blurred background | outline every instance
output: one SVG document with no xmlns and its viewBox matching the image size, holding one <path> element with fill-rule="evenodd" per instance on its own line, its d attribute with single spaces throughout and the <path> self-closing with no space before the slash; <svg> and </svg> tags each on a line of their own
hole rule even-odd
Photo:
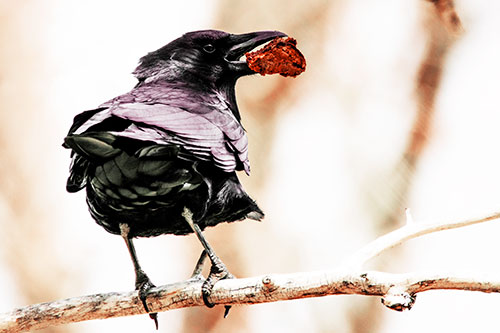
<svg viewBox="0 0 500 333">
<path fill-rule="evenodd" d="M 295 79 L 257 75 L 239 80 L 237 87 L 238 102 L 250 140 L 252 176 L 240 175 L 242 182 L 266 213 L 266 221 L 222 224 L 205 233 L 232 273 L 239 277 L 335 268 L 345 258 L 375 238 L 402 225 L 405 208 L 410 207 L 415 223 L 432 220 L 451 220 L 490 213 L 500 208 L 500 111 L 500 44 L 500 2 L 483 0 L 436 1 L 414 0 L 314 0 L 306 1 L 272 0 L 99 1 L 53 0 L 0 1 L 0 313 L 29 304 L 103 292 L 132 290 L 135 282 L 132 266 L 122 238 L 106 233 L 88 214 L 83 192 L 71 195 L 65 192 L 70 153 L 60 146 L 74 116 L 132 88 L 136 82 L 131 73 L 140 57 L 191 30 L 214 28 L 237 33 L 271 29 L 281 30 L 296 38 L 307 60 L 307 71 Z M 223 307 L 180 309 L 159 314 L 160 331 L 165 332 L 453 332 L 497 332 L 500 295 L 453 291 L 436 291 L 419 294 L 413 310 L 399 314 L 382 306 L 378 297 L 336 296 L 233 308 L 227 319 L 222 319 Z M 496 256 L 500 251 L 498 221 L 427 236 L 408 242 L 368 263 L 367 268 L 397 273 L 426 270 L 500 273 Z M 160 285 L 188 278 L 202 247 L 193 235 L 136 240 L 139 259 L 154 283 Z M 43 330 L 47 332 L 154 332 L 154 325 L 146 315 L 72 324 Z"/>
</svg>

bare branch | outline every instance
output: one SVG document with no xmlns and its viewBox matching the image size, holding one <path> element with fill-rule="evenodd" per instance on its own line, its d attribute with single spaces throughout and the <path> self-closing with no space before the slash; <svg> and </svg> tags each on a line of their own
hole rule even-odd
<svg viewBox="0 0 500 333">
<path fill-rule="evenodd" d="M 9 313 L 0 314 L 0 332 L 19 332 L 44 328 L 67 323 L 141 314 L 146 313 L 136 291 L 130 292 L 116 292 L 91 295 L 32 305 L 16 309 Z M 155 311 L 159 309 L 163 311 L 190 306 L 202 305 L 201 292 L 201 280 L 191 279 L 186 281 L 167 285 L 152 289 L 148 297 L 148 306 Z"/>
<path fill-rule="evenodd" d="M 500 218 L 500 212 L 495 212 L 481 217 L 471 218 L 461 221 L 449 221 L 426 223 L 422 223 L 414 222 L 409 214 L 407 210 L 407 223 L 402 227 L 378 238 L 367 245 L 344 261 L 344 266 L 361 268 L 365 262 L 377 256 L 384 251 L 394 247 L 408 240 L 427 234 L 440 231 L 453 229 L 467 226 L 498 219 Z"/>
<path fill-rule="evenodd" d="M 419 224 L 412 221 L 411 216 L 407 210 L 407 224 L 401 228 L 379 238 L 368 245 L 350 258 L 349 265 L 340 270 L 335 270 L 286 274 L 276 274 L 250 278 L 225 280 L 218 282 L 214 288 L 210 299 L 211 303 L 223 305 L 252 304 L 340 294 L 350 294 L 382 296 L 382 303 L 389 308 L 401 311 L 412 307 L 417 293 L 434 289 L 450 289 L 489 292 L 500 292 L 500 275 L 437 273 L 419 273 L 395 274 L 372 271 L 362 271 L 348 267 L 359 267 L 365 262 L 387 249 L 413 238 L 433 232 L 457 228 L 488 221 L 500 218 L 499 211 L 482 217 L 453 222 Z M 99 294 L 79 297 L 27 306 L 0 315 L 0 332 L 17 332 L 38 329 L 73 322 L 114 317 L 142 314 L 146 312 L 137 296 L 137 291 L 130 292 Z M 204 305 L 201 294 L 202 280 L 196 277 L 185 281 L 153 288 L 148 295 L 148 306 L 153 312 L 158 312 L 187 307 Z"/>
<path fill-rule="evenodd" d="M 211 302 L 222 305 L 249 304 L 272 302 L 303 298 L 342 294 L 350 294 L 382 296 L 382 303 L 392 309 L 399 310 L 410 309 L 414 302 L 416 293 L 436 289 L 455 289 L 488 292 L 500 292 L 500 276 L 472 275 L 441 273 L 420 273 L 394 274 L 372 271 L 324 271 L 269 275 L 250 278 L 219 281 L 214 288 L 211 298 Z M 142 314 L 144 310 L 135 292 L 123 292 L 92 295 L 28 306 L 0 315 L 0 331 L 5 332 L 17 332 L 38 329 L 61 324 L 95 319 Z M 154 288 L 148 296 L 148 304 L 152 311 L 165 311 L 180 308 L 203 305 L 201 294 L 202 280 L 191 279 L 186 281 Z"/>
</svg>

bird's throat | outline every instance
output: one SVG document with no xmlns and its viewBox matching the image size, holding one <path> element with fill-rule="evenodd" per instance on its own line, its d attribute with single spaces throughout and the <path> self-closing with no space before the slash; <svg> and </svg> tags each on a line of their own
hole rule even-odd
<svg viewBox="0 0 500 333">
<path fill-rule="evenodd" d="M 236 79 L 232 80 L 234 81 L 226 82 L 223 84 L 218 88 L 219 92 L 223 97 L 228 104 L 232 112 L 237 120 L 240 121 L 241 119 L 236 99 L 235 88 L 236 83 Z"/>
</svg>

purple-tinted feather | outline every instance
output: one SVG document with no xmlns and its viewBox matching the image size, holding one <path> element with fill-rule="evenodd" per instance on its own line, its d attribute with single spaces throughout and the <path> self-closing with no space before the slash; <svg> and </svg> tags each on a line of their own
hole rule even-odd
<svg viewBox="0 0 500 333">
<path fill-rule="evenodd" d="M 132 121 L 132 125 L 122 131 L 113 131 L 112 134 L 143 141 L 151 141 L 161 144 L 180 144 L 195 157 L 201 160 L 213 160 L 216 166 L 227 172 L 236 170 L 242 167 L 249 174 L 248 142 L 244 129 L 228 107 L 227 103 L 217 94 L 207 94 L 201 95 L 187 89 L 179 89 L 162 85 L 148 85 L 147 89 L 140 87 L 135 89 L 128 93 L 108 101 L 100 106 L 103 110 L 95 114 L 78 128 L 75 133 L 80 134 L 107 118 L 114 116 Z"/>
</svg>

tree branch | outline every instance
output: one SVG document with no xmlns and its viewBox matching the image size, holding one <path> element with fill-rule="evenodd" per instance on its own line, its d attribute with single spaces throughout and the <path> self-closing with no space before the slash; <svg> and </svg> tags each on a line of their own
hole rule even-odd
<svg viewBox="0 0 500 333">
<path fill-rule="evenodd" d="M 348 271 L 324 271 L 269 275 L 244 279 L 224 280 L 215 285 L 211 298 L 211 302 L 222 305 L 251 304 L 342 294 L 350 294 L 382 296 L 382 303 L 388 307 L 399 311 L 412 308 L 417 293 L 437 289 L 451 289 L 490 292 L 500 292 L 500 275 L 487 276 L 441 273 L 418 273 L 396 274 L 372 271 L 362 271 L 354 272 Z M 38 329 L 72 322 L 140 314 L 145 312 L 135 292 L 123 292 L 92 295 L 33 305 L 18 309 L 0 315 L 0 331 L 5 332 L 17 332 Z M 194 306 L 202 306 L 201 290 L 202 280 L 188 280 L 187 281 L 154 288 L 148 296 L 148 306 L 156 312 Z"/>
<path fill-rule="evenodd" d="M 350 267 L 362 267 L 363 264 L 369 260 L 377 256 L 384 251 L 394 247 L 408 240 L 431 233 L 458 228 L 494 220 L 500 218 L 500 212 L 494 212 L 482 217 L 471 218 L 456 222 L 457 221 L 449 221 L 425 223 L 417 223 L 413 222 L 408 209 L 406 212 L 407 222 L 404 226 L 378 238 L 367 245 L 344 261 L 343 265 Z"/>
<path fill-rule="evenodd" d="M 440 19 L 443 23 L 448 31 L 457 35 L 463 32 L 463 28 L 459 17 L 455 9 L 454 0 L 427 0 L 434 3 L 435 8 Z"/>
<path fill-rule="evenodd" d="M 482 217 L 453 222 L 420 224 L 411 222 L 411 215 L 407 214 L 408 223 L 401 228 L 375 240 L 350 258 L 351 265 L 345 265 L 342 269 L 288 274 L 273 274 L 251 278 L 224 280 L 217 283 L 210 298 L 211 303 L 222 305 L 252 304 L 340 294 L 351 294 L 381 296 L 383 304 L 392 309 L 401 311 L 412 307 L 417 293 L 429 290 L 448 289 L 489 292 L 500 292 L 500 275 L 448 273 L 418 273 L 396 274 L 355 269 L 374 256 L 405 241 L 428 233 L 457 228 L 488 221 L 500 218 L 500 213 L 496 212 Z M 141 314 L 145 313 L 136 291 L 132 292 L 97 294 L 32 305 L 16 309 L 11 312 L 0 314 L 0 332 L 17 332 L 44 328 L 51 326 L 80 321 Z M 148 305 L 151 311 L 158 312 L 193 306 L 203 306 L 201 292 L 202 280 L 193 278 L 182 282 L 166 285 L 152 289 L 148 295 Z"/>
</svg>

